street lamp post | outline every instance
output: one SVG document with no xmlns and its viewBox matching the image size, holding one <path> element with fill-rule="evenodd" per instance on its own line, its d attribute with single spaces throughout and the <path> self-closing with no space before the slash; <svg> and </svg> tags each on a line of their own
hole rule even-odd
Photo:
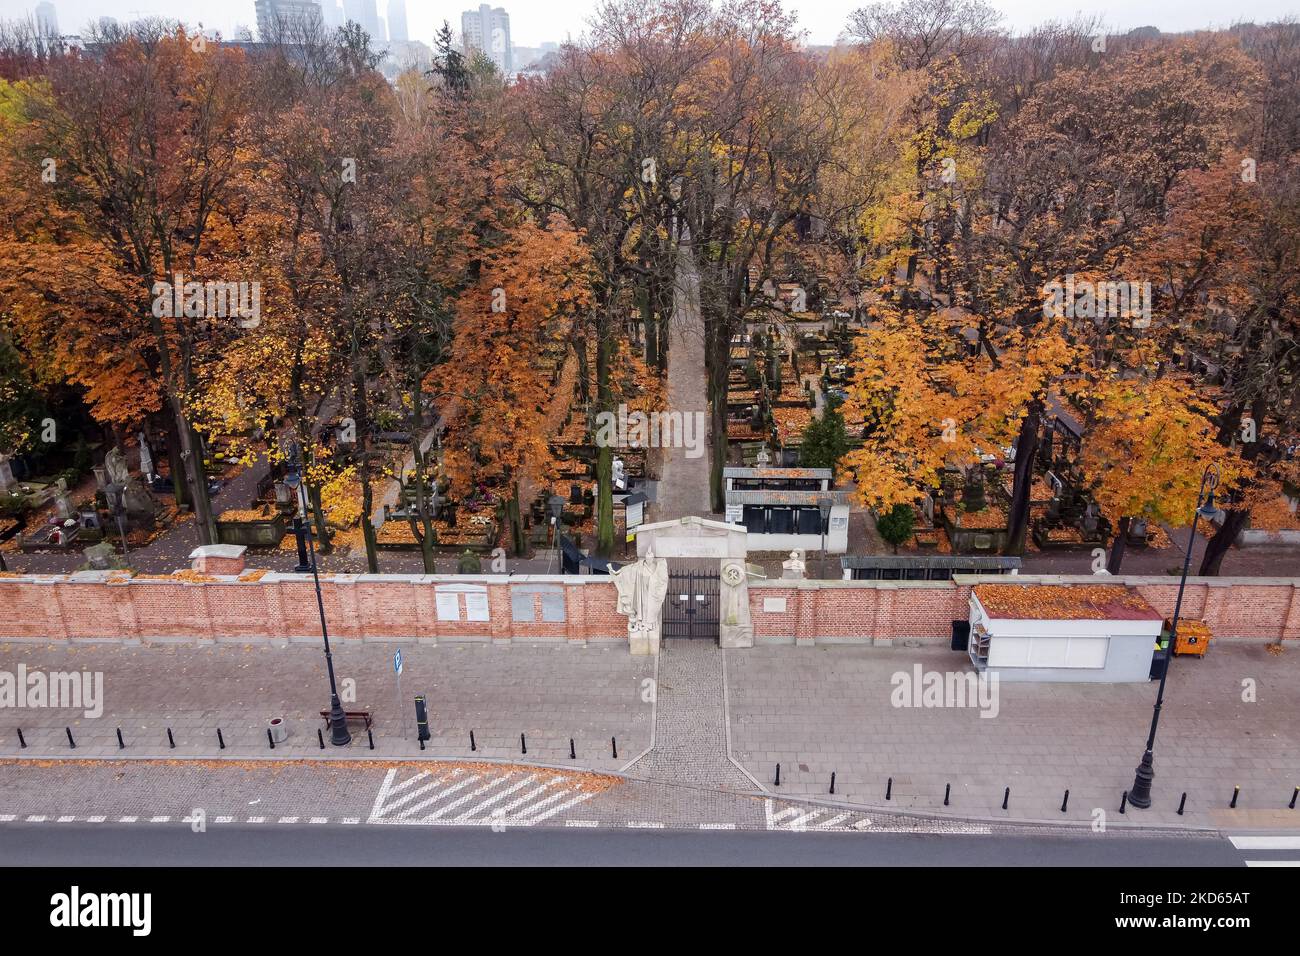
<svg viewBox="0 0 1300 956">
<path fill-rule="evenodd" d="M 125 510 L 124 501 L 125 486 L 109 484 L 105 490 L 107 499 L 119 531 L 124 562 L 129 554 L 124 525 Z"/>
<path fill-rule="evenodd" d="M 1187 547 L 1168 638 L 1169 654 L 1176 645 L 1177 631 L 1183 598 L 1196 538 L 1196 529 L 1199 518 L 1204 517 L 1210 520 L 1216 512 L 1213 501 L 1220 474 L 1217 465 L 1212 463 L 1204 471 L 1198 495 Z M 1144 754 L 1135 774 L 1135 780 L 1128 798 L 1129 804 L 1137 808 L 1148 808 L 1152 805 L 1151 788 L 1154 777 L 1153 760 L 1153 749 L 1163 702 L 1170 661 L 1166 659 L 1161 676 Z"/>
<path fill-rule="evenodd" d="M 347 721 L 338 693 L 330 646 L 313 538 L 309 533 L 304 535 L 307 539 L 310 561 L 309 567 L 313 577 L 321 626 L 325 656 L 330 686 L 331 702 L 329 716 L 331 731 L 331 743 L 336 746 L 347 746 L 352 740 L 347 725 Z M 296 444 L 291 452 L 291 460 L 284 484 L 297 495 L 300 511 L 304 516 L 307 512 L 306 488 L 300 473 L 299 455 Z"/>
<path fill-rule="evenodd" d="M 829 519 L 832 506 L 831 498 L 824 496 L 818 499 L 818 506 L 820 518 L 821 544 L 821 553 L 820 570 L 822 579 L 826 578 L 825 570 L 827 557 L 826 550 L 826 543 Z"/>
<path fill-rule="evenodd" d="M 559 563 L 560 574 L 564 573 L 564 561 L 562 545 L 562 514 L 566 500 L 557 494 L 552 496 L 548 500 L 548 509 L 555 527 L 555 548 Z"/>
</svg>

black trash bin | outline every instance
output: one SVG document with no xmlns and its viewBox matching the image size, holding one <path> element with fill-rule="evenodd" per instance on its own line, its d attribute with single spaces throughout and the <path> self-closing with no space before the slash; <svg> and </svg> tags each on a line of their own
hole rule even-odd
<svg viewBox="0 0 1300 956">
<path fill-rule="evenodd" d="M 1162 634 L 1160 644 L 1154 649 L 1149 676 L 1149 680 L 1158 680 L 1162 678 L 1169 664 L 1170 650 L 1167 635 Z"/>
</svg>

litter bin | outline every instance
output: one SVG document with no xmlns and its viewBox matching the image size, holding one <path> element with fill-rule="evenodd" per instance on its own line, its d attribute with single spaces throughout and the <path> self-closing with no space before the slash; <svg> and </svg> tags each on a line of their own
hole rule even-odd
<svg viewBox="0 0 1300 956">
<path fill-rule="evenodd" d="M 1158 680 L 1162 678 L 1169 664 L 1170 653 L 1168 629 L 1163 629 L 1154 650 L 1149 675 L 1149 680 Z"/>
</svg>

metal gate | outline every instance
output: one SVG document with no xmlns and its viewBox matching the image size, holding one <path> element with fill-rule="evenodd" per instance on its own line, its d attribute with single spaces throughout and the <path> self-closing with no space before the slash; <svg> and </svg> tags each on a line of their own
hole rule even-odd
<svg viewBox="0 0 1300 956">
<path fill-rule="evenodd" d="M 668 592 L 665 599 L 662 623 L 662 638 L 705 638 L 717 641 L 719 634 L 719 571 L 670 571 Z"/>
</svg>

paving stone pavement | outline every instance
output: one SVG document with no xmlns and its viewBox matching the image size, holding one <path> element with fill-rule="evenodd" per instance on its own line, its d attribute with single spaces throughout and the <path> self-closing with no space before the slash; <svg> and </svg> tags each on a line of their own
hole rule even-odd
<svg viewBox="0 0 1300 956">
<path fill-rule="evenodd" d="M 999 683 L 996 717 L 982 717 L 978 707 L 895 707 L 893 675 L 970 670 L 964 656 L 941 647 L 765 646 L 727 652 L 733 755 L 774 794 L 977 818 L 1085 822 L 1100 808 L 1110 822 L 1216 827 L 1300 828 L 1300 811 L 1286 808 L 1294 787 L 1300 783 L 1300 652 L 1290 649 L 1275 657 L 1262 645 L 1217 645 L 1204 657 L 1173 660 L 1155 751 L 1154 806 L 1118 815 L 1121 793 L 1131 786 L 1149 725 L 1157 684 Z M 1236 810 L 1228 808 L 1234 786 L 1242 787 Z M 1175 812 L 1183 791 L 1189 794 L 1183 816 Z M 783 769 L 780 789 L 773 787 L 776 763 Z M 1253 685 L 1256 702 L 1245 702 L 1242 694 Z M 1066 788 L 1071 791 L 1066 813 L 1060 810 Z M 831 773 L 837 774 L 835 796 L 829 793 Z M 1005 812 L 1001 804 L 1008 785 L 1012 790 Z M 947 784 L 952 784 L 948 807 L 943 802 Z"/>
<path fill-rule="evenodd" d="M 85 708 L 0 708 L 0 756 L 98 756 L 251 757 L 284 756 L 372 758 L 418 756 L 413 700 L 416 693 L 426 693 L 432 736 L 423 754 L 469 758 L 520 759 L 524 733 L 528 760 L 614 771 L 649 744 L 651 705 L 642 700 L 642 682 L 652 674 L 653 662 L 629 656 L 625 647 L 461 644 L 403 645 L 402 710 L 399 714 L 392 644 L 335 644 L 334 666 L 347 709 L 373 712 L 375 749 L 370 751 L 364 727 L 354 723 L 351 746 L 319 748 L 320 709 L 328 706 L 328 684 L 322 650 L 316 645 L 154 645 L 36 644 L 0 643 L 0 671 L 103 673 L 103 715 L 87 718 Z M 266 735 L 268 719 L 284 717 L 290 737 L 271 754 Z M 77 749 L 69 748 L 64 727 L 72 729 Z M 127 748 L 120 751 L 115 735 L 120 726 Z M 611 738 L 618 738 L 619 758 L 612 756 Z M 569 739 L 573 737 L 577 760 L 570 759 Z M 28 748 L 21 748 L 17 730 L 22 728 Z M 216 731 L 220 726 L 226 747 L 221 750 Z M 171 727 L 175 748 L 168 746 L 167 729 Z M 477 750 L 470 751 L 471 729 Z"/>
<path fill-rule="evenodd" d="M 705 425 L 703 434 L 695 433 L 703 444 L 702 454 L 683 448 L 664 448 L 659 450 L 661 466 L 653 515 L 654 520 L 670 520 L 689 515 L 708 517 L 711 513 L 709 486 L 710 464 L 710 447 L 707 441 L 708 408 L 704 332 L 699 300 L 699 280 L 689 247 L 680 251 L 674 295 L 674 312 L 670 321 L 667 385 L 667 409 L 685 416 L 698 414 Z"/>
<path fill-rule="evenodd" d="M 707 640 L 673 639 L 662 643 L 656 680 L 654 748 L 629 767 L 627 771 L 639 777 L 741 792 L 752 792 L 760 789 L 729 757 L 724 686 L 724 657 L 716 644 Z"/>
</svg>

